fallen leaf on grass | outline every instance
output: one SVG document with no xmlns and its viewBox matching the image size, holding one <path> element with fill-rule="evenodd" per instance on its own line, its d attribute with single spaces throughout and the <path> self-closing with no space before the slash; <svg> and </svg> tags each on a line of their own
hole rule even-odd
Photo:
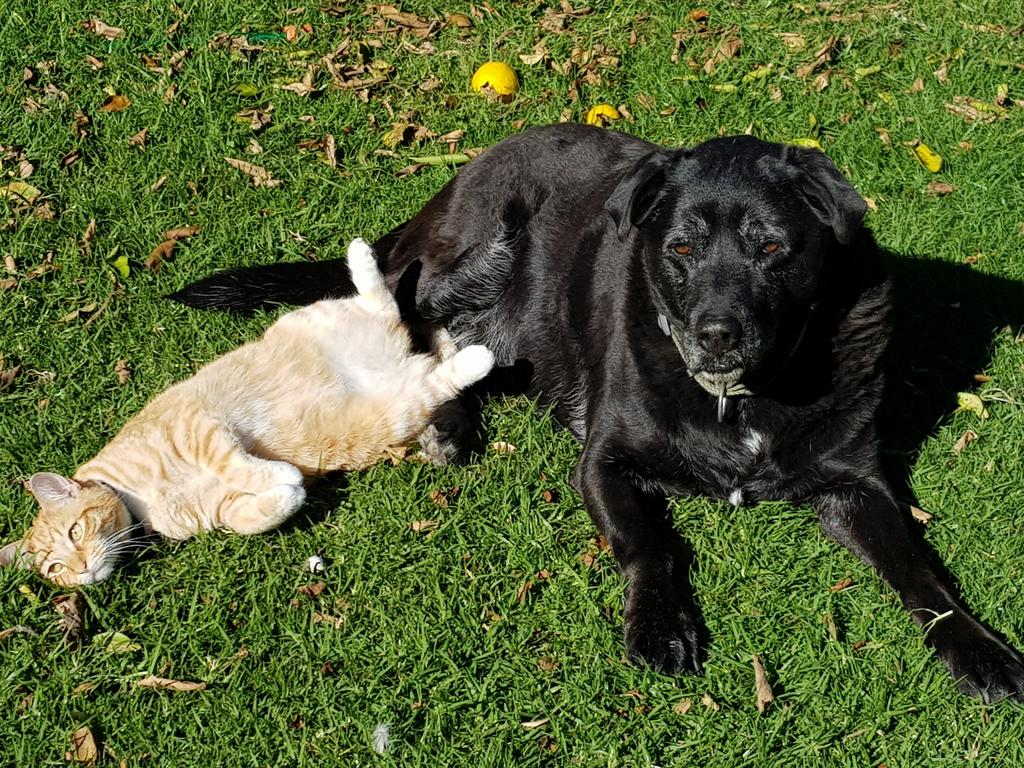
<svg viewBox="0 0 1024 768">
<path fill-rule="evenodd" d="M 204 690 L 207 686 L 205 682 L 181 681 L 151 675 L 141 679 L 136 683 L 139 687 L 160 689 L 178 692 L 187 692 L 200 691 Z"/>
<path fill-rule="evenodd" d="M 123 386 L 128 382 L 132 375 L 132 371 L 127 364 L 126 359 L 117 359 L 115 366 L 115 372 L 119 386 Z"/>
<path fill-rule="evenodd" d="M 713 698 L 708 692 L 702 696 L 701 703 L 707 708 L 713 711 L 720 711 L 720 706 Z"/>
<path fill-rule="evenodd" d="M 978 438 L 977 433 L 972 430 L 966 430 L 955 443 L 952 449 L 953 455 L 960 455 L 969 443 L 972 442 Z"/>
<path fill-rule="evenodd" d="M 417 520 L 409 523 L 409 526 L 412 531 L 416 533 L 426 533 L 438 528 L 439 524 L 437 520 Z"/>
<path fill-rule="evenodd" d="M 2 355 L 0 355 L 0 393 L 8 388 L 21 371 L 21 366 L 19 365 L 8 368 L 3 367 L 4 360 Z M 12 281 L 16 286 L 16 281 Z"/>
<path fill-rule="evenodd" d="M 53 605 L 60 617 L 59 621 L 64 642 L 70 646 L 76 646 L 80 643 L 83 626 L 81 599 L 79 593 L 75 592 L 58 597 L 53 601 Z"/>
<path fill-rule="evenodd" d="M 101 646 L 105 650 L 110 653 L 129 653 L 141 650 L 141 645 L 132 641 L 130 637 L 120 632 L 114 631 L 107 631 L 98 634 L 93 637 L 93 644 Z"/>
<path fill-rule="evenodd" d="M 201 231 L 198 226 L 191 225 L 174 228 L 163 232 L 163 238 L 166 240 L 179 240 L 189 238 L 197 234 Z"/>
<path fill-rule="evenodd" d="M 796 76 L 802 80 L 807 77 L 820 67 L 830 60 L 837 46 L 837 39 L 834 35 L 830 35 L 825 42 L 815 51 L 813 60 L 796 68 Z"/>
<path fill-rule="evenodd" d="M 144 146 L 148 136 L 148 127 L 144 127 L 129 139 L 129 145 L 134 146 L 142 147 Z"/>
<path fill-rule="evenodd" d="M 959 409 L 973 413 L 981 419 L 987 419 L 989 414 L 981 398 L 977 395 L 973 393 L 963 392 L 958 392 L 957 398 Z"/>
<path fill-rule="evenodd" d="M 241 122 L 248 122 L 253 133 L 258 133 L 267 127 L 272 121 L 273 104 L 267 104 L 261 107 L 252 107 L 241 110 L 235 114 L 235 119 Z"/>
<path fill-rule="evenodd" d="M 273 188 L 278 186 L 283 183 L 283 180 L 273 178 L 271 172 L 264 168 L 242 160 L 225 157 L 225 161 L 230 165 L 240 171 L 249 175 L 254 188 Z"/>
<path fill-rule="evenodd" d="M 502 441 L 497 441 L 490 444 L 490 448 L 494 451 L 500 453 L 514 453 L 517 451 L 517 447 L 510 443 Z"/>
<path fill-rule="evenodd" d="M 9 637 L 15 634 L 23 634 L 31 636 L 36 636 L 39 634 L 27 626 L 20 625 L 16 625 L 0 631 L 0 641 L 4 640 Z"/>
<path fill-rule="evenodd" d="M 85 62 L 94 70 L 98 70 L 103 69 L 105 65 L 104 62 L 94 56 L 90 55 L 86 55 L 84 58 Z"/>
<path fill-rule="evenodd" d="M 319 581 L 312 584 L 303 585 L 297 588 L 297 592 L 311 599 L 314 599 L 320 596 L 326 588 L 326 583 Z"/>
<path fill-rule="evenodd" d="M 836 592 L 841 591 L 849 587 L 855 582 L 851 579 L 847 577 L 840 580 L 828 588 L 830 592 Z"/>
<path fill-rule="evenodd" d="M 548 718 L 542 718 L 521 723 L 522 727 L 528 730 L 537 728 L 546 724 L 551 720 Z"/>
<path fill-rule="evenodd" d="M 755 678 L 756 696 L 756 705 L 759 713 L 763 714 L 768 704 L 774 701 L 774 695 L 761 661 L 759 655 L 753 653 L 752 660 Z"/>
<path fill-rule="evenodd" d="M 107 97 L 99 109 L 102 112 L 120 112 L 130 107 L 132 103 L 130 99 L 120 94 L 115 94 Z"/>
<path fill-rule="evenodd" d="M 94 16 L 91 20 L 87 21 L 83 24 L 84 29 L 109 40 L 119 39 L 125 36 L 125 31 L 121 28 L 109 25 Z"/>
<path fill-rule="evenodd" d="M 71 738 L 72 744 L 72 750 L 65 753 L 64 757 L 65 761 L 93 765 L 96 761 L 98 753 L 95 739 L 91 731 L 86 725 L 74 731 Z"/>
<path fill-rule="evenodd" d="M 316 69 L 315 67 L 309 67 L 306 72 L 301 81 L 295 82 L 282 86 L 282 90 L 288 91 L 302 97 L 310 97 L 315 95 L 319 92 L 314 84 Z"/>
<path fill-rule="evenodd" d="M 950 194 L 955 190 L 955 186 L 946 182 L 934 181 L 927 184 L 927 192 L 936 196 L 945 196 Z"/>
<path fill-rule="evenodd" d="M 19 199 L 31 205 L 37 200 L 42 193 L 39 189 L 23 181 L 13 181 L 4 186 L 0 186 L 0 198 Z"/>
<path fill-rule="evenodd" d="M 1009 114 L 1008 110 L 997 104 L 963 96 L 954 96 L 952 104 L 947 102 L 944 106 L 947 112 L 963 117 L 968 122 L 976 122 L 989 123 L 1006 118 Z"/>
<path fill-rule="evenodd" d="M 177 241 L 169 239 L 162 242 L 154 248 L 145 261 L 145 267 L 151 271 L 158 272 L 161 268 L 164 262 L 169 261 L 173 258 L 173 252 Z"/>
<path fill-rule="evenodd" d="M 933 515 L 911 504 L 910 509 L 912 517 L 917 521 L 923 524 L 928 524 L 933 519 Z"/>
<path fill-rule="evenodd" d="M 673 712 L 679 715 L 685 715 L 691 710 L 693 703 L 692 699 L 688 698 L 684 698 L 673 706 Z"/>
<path fill-rule="evenodd" d="M 942 158 L 929 147 L 916 139 L 911 145 L 916 157 L 927 170 L 932 173 L 936 173 L 941 170 L 943 163 Z"/>
<path fill-rule="evenodd" d="M 314 623 L 325 624 L 332 626 L 336 629 L 342 628 L 346 621 L 346 617 L 318 612 L 314 612 L 312 616 Z"/>
</svg>

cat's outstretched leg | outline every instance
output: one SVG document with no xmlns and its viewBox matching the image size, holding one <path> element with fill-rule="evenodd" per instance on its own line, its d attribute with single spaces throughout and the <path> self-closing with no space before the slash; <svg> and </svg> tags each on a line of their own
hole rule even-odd
<svg viewBox="0 0 1024 768">
<path fill-rule="evenodd" d="M 437 405 L 454 397 L 471 385 L 484 378 L 491 370 L 494 364 L 494 355 L 483 345 L 471 345 L 457 352 L 437 365 L 429 375 L 431 383 L 441 398 Z"/>
<path fill-rule="evenodd" d="M 220 525 L 241 534 L 253 534 L 262 533 L 276 528 L 298 510 L 305 501 L 306 492 L 303 486 L 287 484 L 277 486 L 259 493 L 244 493 L 231 489 L 219 514 Z"/>
<path fill-rule="evenodd" d="M 350 243 L 347 253 L 348 265 L 351 277 L 358 293 L 357 302 L 372 312 L 396 318 L 400 316 L 398 304 L 386 285 L 378 266 L 373 248 L 360 238 L 356 238 Z"/>
</svg>

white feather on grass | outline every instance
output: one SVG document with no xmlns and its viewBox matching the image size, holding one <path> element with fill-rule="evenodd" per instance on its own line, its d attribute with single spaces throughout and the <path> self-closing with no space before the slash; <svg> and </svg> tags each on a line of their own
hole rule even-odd
<svg viewBox="0 0 1024 768">
<path fill-rule="evenodd" d="M 390 725 L 387 723 L 379 723 L 374 729 L 372 736 L 372 745 L 375 752 L 381 755 L 385 754 L 390 744 Z"/>
</svg>

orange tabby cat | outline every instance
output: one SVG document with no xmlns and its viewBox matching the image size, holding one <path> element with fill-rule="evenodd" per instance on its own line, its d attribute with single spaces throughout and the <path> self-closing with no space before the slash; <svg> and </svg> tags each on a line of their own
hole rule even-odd
<svg viewBox="0 0 1024 768">
<path fill-rule="evenodd" d="M 348 264 L 358 296 L 319 302 L 283 315 L 258 339 L 220 358 L 151 400 L 95 457 L 80 467 L 71 480 L 49 472 L 34 475 L 28 484 L 41 509 L 24 539 L 0 549 L 0 563 L 35 567 L 45 577 L 62 586 L 96 583 L 108 577 L 139 527 L 179 540 L 218 527 L 246 534 L 269 531 L 294 513 L 306 498 L 302 478 L 332 471 L 364 468 L 412 441 L 425 429 L 432 410 L 490 372 L 494 358 L 486 348 L 474 345 L 457 352 L 449 340 L 439 336 L 437 355 L 413 354 L 410 336 L 385 285 L 370 246 L 356 239 L 348 249 Z"/>
</svg>

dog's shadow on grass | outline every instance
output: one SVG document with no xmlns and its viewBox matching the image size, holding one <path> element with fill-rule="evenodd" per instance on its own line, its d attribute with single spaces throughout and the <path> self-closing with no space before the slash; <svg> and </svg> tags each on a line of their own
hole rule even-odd
<svg viewBox="0 0 1024 768">
<path fill-rule="evenodd" d="M 909 482 L 909 474 L 924 442 L 930 438 L 958 407 L 957 393 L 977 390 L 980 385 L 978 378 L 990 364 L 996 335 L 1005 327 L 1018 334 L 1024 322 L 1024 283 L 988 275 L 966 264 L 953 264 L 910 255 L 883 253 L 885 267 L 893 279 L 894 295 L 892 323 L 893 331 L 887 356 L 885 390 L 877 421 L 886 471 L 899 499 L 917 504 Z"/>
</svg>

